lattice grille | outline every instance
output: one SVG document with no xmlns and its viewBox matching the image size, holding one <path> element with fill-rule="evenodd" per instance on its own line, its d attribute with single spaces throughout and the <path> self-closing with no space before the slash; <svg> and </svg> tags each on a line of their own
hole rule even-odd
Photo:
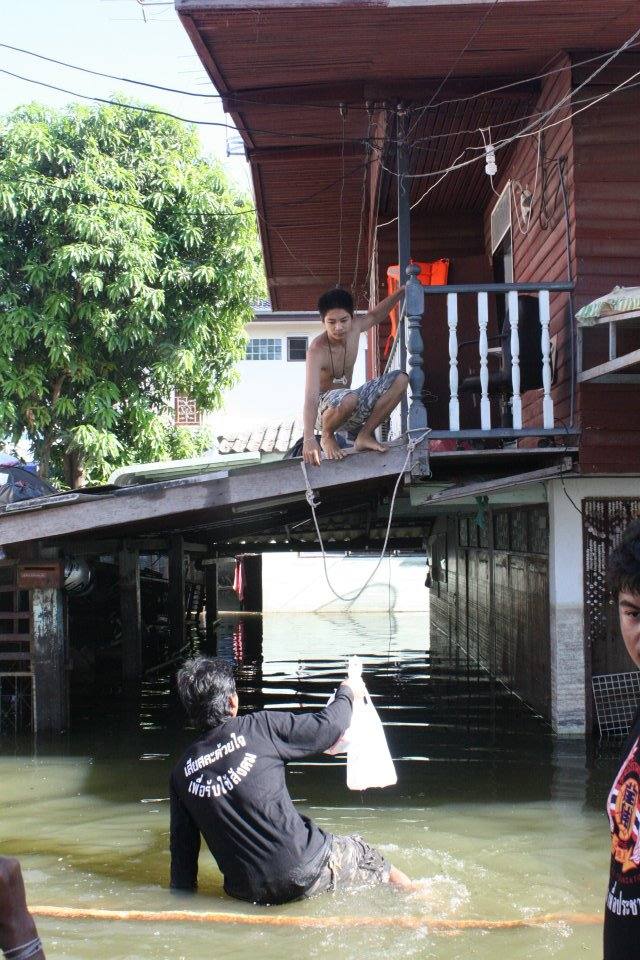
<svg viewBox="0 0 640 960">
<path fill-rule="evenodd" d="M 640 670 L 635 672 L 600 675 L 592 677 L 592 684 L 598 722 L 601 736 L 610 737 L 623 737 L 627 735 L 637 710 L 640 699 Z"/>
<path fill-rule="evenodd" d="M 611 551 L 619 542 L 626 526 L 636 517 L 640 516 L 640 498 L 586 498 L 583 502 L 584 585 L 585 620 L 587 648 L 591 657 L 591 667 L 594 675 L 623 673 L 629 662 L 619 631 L 616 610 L 611 601 L 607 580 L 607 567 Z"/>
<path fill-rule="evenodd" d="M 21 672 L 14 672 L 10 673 L 0 673 L 0 734 L 13 734 L 30 729 L 32 724 L 32 697 L 33 677 L 31 673 Z"/>
</svg>

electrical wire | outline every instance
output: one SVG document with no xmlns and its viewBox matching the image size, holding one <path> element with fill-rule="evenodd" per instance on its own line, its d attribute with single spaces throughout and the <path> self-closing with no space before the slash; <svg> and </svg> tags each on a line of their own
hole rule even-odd
<svg viewBox="0 0 640 960">
<path fill-rule="evenodd" d="M 445 85 L 473 42 L 481 31 L 485 23 L 497 6 L 500 0 L 493 0 L 491 6 L 487 9 L 470 37 L 445 76 L 441 81 L 435 92 L 425 107 L 419 110 L 417 116 L 407 132 L 406 137 L 410 135 L 426 110 L 430 108 L 438 95 Z"/>
<path fill-rule="evenodd" d="M 608 90 L 577 110 L 569 112 L 567 116 L 548 123 L 536 130 L 532 130 L 528 127 L 513 136 L 494 144 L 494 151 L 502 150 L 518 140 L 543 132 L 560 124 L 565 123 L 581 113 L 623 89 L 628 88 L 633 80 L 640 76 L 640 69 L 610 90 Z M 452 164 L 443 169 L 419 175 L 421 178 L 438 177 L 435 183 L 430 186 L 417 201 L 412 204 L 410 210 L 415 209 L 449 173 L 468 166 L 482 159 L 481 155 L 465 160 L 462 159 L 470 147 L 465 147 Z M 392 224 L 397 221 L 397 216 L 377 226 L 378 228 Z M 546 112 L 547 116 L 557 111 L 554 107 Z M 391 175 L 395 172 L 384 167 Z M 640 34 L 640 30 L 636 33 Z"/>
<path fill-rule="evenodd" d="M 72 70 L 128 84 L 199 99 L 213 99 L 275 107 L 292 107 L 310 109 L 324 109 L 334 111 L 338 103 L 332 101 L 296 103 L 281 100 L 252 99 L 236 93 L 201 93 L 109 73 L 86 67 L 7 43 L 0 43 L 0 48 L 4 49 Z M 428 104 L 414 104 L 406 109 L 409 113 L 438 108 L 445 105 L 469 102 L 529 83 L 606 58 L 611 50 L 585 59 L 576 61 L 536 74 L 466 96 L 433 102 L 433 96 Z M 367 105 L 347 101 L 348 109 L 368 111 Z M 635 47 L 640 45 L 635 43 L 629 46 Z"/>
<path fill-rule="evenodd" d="M 127 103 L 112 99 L 86 94 L 10 71 L 2 68 L 0 73 L 7 76 L 88 101 L 94 102 L 139 112 L 163 116 L 192 125 L 228 129 L 228 123 L 223 121 L 210 121 L 187 118 L 171 112 L 154 107 Z M 245 132 L 258 134 L 292 140 L 304 139 L 316 143 L 337 143 L 335 137 L 316 134 L 278 132 L 254 128 L 249 129 L 245 127 Z M 361 138 L 354 138 L 348 142 L 358 143 L 362 142 Z"/>
<path fill-rule="evenodd" d="M 364 222 L 366 214 L 367 179 L 369 168 L 369 149 L 368 136 L 371 130 L 372 118 L 370 114 L 367 132 L 367 142 L 365 145 L 365 159 L 364 170 L 361 187 L 361 201 L 359 223 L 353 279 L 351 286 L 351 292 L 356 303 L 358 299 L 357 290 L 357 284 L 362 238 L 364 230 Z"/>
</svg>

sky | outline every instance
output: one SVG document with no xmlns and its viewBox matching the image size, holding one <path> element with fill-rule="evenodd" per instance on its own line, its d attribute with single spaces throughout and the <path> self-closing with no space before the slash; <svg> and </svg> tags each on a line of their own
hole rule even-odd
<svg viewBox="0 0 640 960">
<path fill-rule="evenodd" d="M 157 2 L 143 10 L 135 0 L 23 0 L 17 3 L 0 0 L 0 42 L 91 69 L 202 94 L 216 93 L 179 20 L 172 3 Z M 219 159 L 235 182 L 244 190 L 251 188 L 248 167 L 243 156 L 227 156 L 227 138 L 236 140 L 234 150 L 241 150 L 232 122 L 223 112 L 219 99 L 203 99 L 151 90 L 70 70 L 0 47 L 0 69 L 90 95 L 108 98 L 116 92 L 153 104 L 187 119 L 227 122 L 230 130 L 213 127 L 199 127 L 203 151 Z M 60 93 L 0 73 L 0 114 L 35 100 L 60 108 L 70 102 L 83 102 L 66 93 Z"/>
</svg>

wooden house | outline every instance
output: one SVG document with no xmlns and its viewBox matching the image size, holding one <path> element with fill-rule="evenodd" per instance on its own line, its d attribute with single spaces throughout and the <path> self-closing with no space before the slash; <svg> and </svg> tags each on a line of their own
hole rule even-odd
<svg viewBox="0 0 640 960">
<path fill-rule="evenodd" d="M 275 309 L 313 309 L 319 293 L 337 283 L 354 288 L 362 307 L 386 295 L 389 266 L 449 260 L 448 286 L 425 287 L 425 312 L 401 324 L 390 357 L 388 329 L 370 339 L 369 371 L 377 374 L 389 363 L 406 367 L 411 377 L 408 419 L 395 425 L 432 428 L 431 450 L 448 451 L 450 475 L 416 486 L 411 497 L 432 515 L 434 640 L 462 645 L 518 690 L 561 731 L 581 730 L 590 719 L 590 675 L 628 669 L 610 617 L 602 618 L 607 599 L 602 572 L 608 549 L 626 521 L 640 510 L 640 331 L 637 314 L 583 333 L 575 317 L 581 307 L 617 286 L 640 285 L 640 22 L 637 9 L 622 0 L 506 0 L 500 3 L 459 0 L 177 0 L 177 9 L 196 50 L 242 135 L 252 175 L 271 299 Z M 573 460 L 571 477 L 536 479 L 525 457 L 561 449 Z M 489 472 L 485 460 L 456 487 L 455 463 L 469 462 L 470 448 L 496 451 Z"/>
<path fill-rule="evenodd" d="M 397 439 L 386 454 L 361 454 L 308 471 L 320 499 L 319 526 L 332 544 L 380 549 L 389 522 L 391 545 L 429 554 L 431 582 L 431 642 L 477 660 L 529 702 L 561 734 L 582 734 L 592 726 L 591 676 L 627 670 L 603 577 L 608 552 L 626 522 L 640 511 L 639 309 L 582 328 L 576 316 L 582 307 L 616 287 L 640 285 L 640 18 L 627 0 L 271 0 L 175 0 L 180 19 L 243 139 L 251 170 L 271 302 L 275 311 L 314 311 L 319 294 L 338 283 L 354 289 L 361 309 L 386 295 L 390 268 L 409 273 L 405 314 L 368 341 L 369 374 L 395 364 L 410 373 L 409 401 L 389 427 Z M 287 461 L 139 487 L 72 494 L 0 512 L 0 543 L 7 557 L 6 592 L 16 589 L 29 565 L 109 552 L 118 557 L 125 675 L 130 679 L 140 672 L 141 642 L 137 553 L 152 542 L 169 551 L 171 618 L 177 648 L 184 637 L 184 554 L 202 555 L 210 572 L 218 557 L 246 551 L 318 549 L 299 462 Z M 66 724 L 64 595 L 59 581 L 15 593 L 22 631 L 21 668 L 35 683 L 40 730 Z M 447 260 L 447 284 L 426 285 L 429 267 L 410 266 Z M 406 463 L 406 436 L 419 437 L 432 432 Z M 398 471 L 407 473 L 390 519 L 390 498 Z M 7 613 L 0 635 L 15 636 Z"/>
</svg>

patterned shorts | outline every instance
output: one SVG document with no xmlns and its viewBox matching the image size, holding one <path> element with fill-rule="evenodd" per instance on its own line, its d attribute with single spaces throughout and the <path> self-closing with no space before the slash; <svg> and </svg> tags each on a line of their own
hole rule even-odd
<svg viewBox="0 0 640 960">
<path fill-rule="evenodd" d="M 318 878 L 306 892 L 304 897 L 310 897 L 322 893 L 336 890 L 343 887 L 385 884 L 389 882 L 391 866 L 379 851 L 369 845 L 358 835 L 332 837 L 329 857 Z"/>
<path fill-rule="evenodd" d="M 360 429 L 370 416 L 375 405 L 382 395 L 389 390 L 401 372 L 397 370 L 387 372 L 379 377 L 367 382 L 355 389 L 347 388 L 331 389 L 320 396 L 316 429 L 320 431 L 322 417 L 327 409 L 337 407 L 348 395 L 353 394 L 357 397 L 357 405 L 349 420 L 339 427 L 339 431 L 348 433 L 352 438 L 356 436 Z"/>
</svg>

